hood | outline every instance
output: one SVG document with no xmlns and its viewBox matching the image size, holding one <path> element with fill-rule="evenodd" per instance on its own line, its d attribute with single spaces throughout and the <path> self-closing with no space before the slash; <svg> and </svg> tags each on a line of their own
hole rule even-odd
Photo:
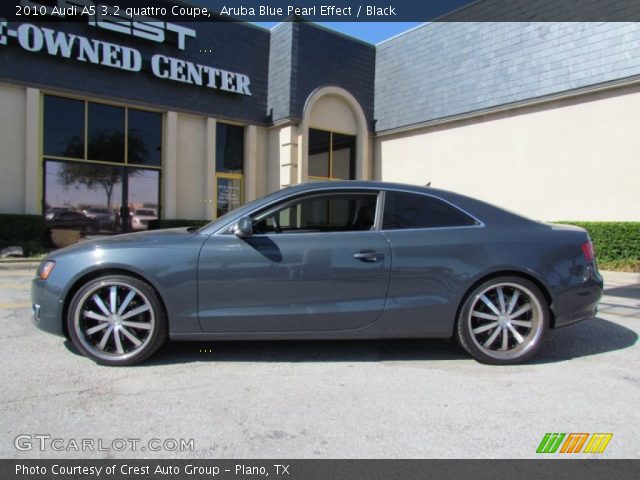
<svg viewBox="0 0 640 480">
<path fill-rule="evenodd" d="M 186 238 L 191 238 L 198 233 L 188 231 L 190 230 L 186 227 L 178 228 L 147 231 L 108 236 L 98 239 L 82 241 L 76 244 L 52 252 L 47 258 L 54 258 L 60 255 L 67 254 L 74 254 L 102 247 L 110 249 L 116 247 L 121 246 L 125 247 L 130 246 L 142 247 L 146 246 L 163 245 L 178 242 Z"/>
</svg>

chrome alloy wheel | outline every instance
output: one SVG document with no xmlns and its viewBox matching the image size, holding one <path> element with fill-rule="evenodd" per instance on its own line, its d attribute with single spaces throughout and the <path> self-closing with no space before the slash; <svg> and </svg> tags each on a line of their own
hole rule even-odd
<svg viewBox="0 0 640 480">
<path fill-rule="evenodd" d="M 467 320 L 471 338 L 474 343 L 484 354 L 499 360 L 509 360 L 521 356 L 527 351 L 536 346 L 543 330 L 543 307 L 535 294 L 520 284 L 504 282 L 491 285 L 477 294 L 472 301 Z"/>
<path fill-rule="evenodd" d="M 82 346 L 98 359 L 109 360 L 125 360 L 136 355 L 148 345 L 152 338 L 156 323 L 153 307 L 149 299 L 137 288 L 124 282 L 112 281 L 104 281 L 95 285 L 83 294 L 76 305 L 73 318 L 75 333 Z"/>
</svg>

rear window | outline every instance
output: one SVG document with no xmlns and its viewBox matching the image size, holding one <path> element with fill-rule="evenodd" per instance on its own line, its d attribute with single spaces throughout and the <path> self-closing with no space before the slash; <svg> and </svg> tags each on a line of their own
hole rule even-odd
<svg viewBox="0 0 640 480">
<path fill-rule="evenodd" d="M 457 208 L 439 199 L 426 195 L 403 192 L 387 191 L 385 197 L 383 224 L 383 229 L 404 229 L 472 226 L 477 224 L 477 221 Z"/>
<path fill-rule="evenodd" d="M 151 210 L 145 210 L 139 209 L 135 211 L 135 215 L 148 216 L 155 216 L 155 211 Z"/>
</svg>

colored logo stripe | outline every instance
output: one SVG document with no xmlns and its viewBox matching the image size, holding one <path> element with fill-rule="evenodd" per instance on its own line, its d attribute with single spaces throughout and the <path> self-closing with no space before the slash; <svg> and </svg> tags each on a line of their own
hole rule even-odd
<svg viewBox="0 0 640 480">
<path fill-rule="evenodd" d="M 580 453 L 583 446 L 589 436 L 589 433 L 570 433 L 564 443 L 559 453 Z"/>
<path fill-rule="evenodd" d="M 539 453 L 554 453 L 556 452 L 565 436 L 565 433 L 546 433 L 536 452 Z"/>
<path fill-rule="evenodd" d="M 603 453 L 611 439 L 613 435 L 612 433 L 594 433 L 591 438 L 585 449 L 584 453 Z"/>
<path fill-rule="evenodd" d="M 538 447 L 536 453 L 548 454 L 559 453 L 565 453 L 569 454 L 574 453 L 603 453 L 607 447 L 613 435 L 612 433 L 568 433 L 546 433 Z M 557 451 L 562 443 L 562 446 L 559 452 Z M 582 450 L 586 442 L 586 447 Z"/>
</svg>

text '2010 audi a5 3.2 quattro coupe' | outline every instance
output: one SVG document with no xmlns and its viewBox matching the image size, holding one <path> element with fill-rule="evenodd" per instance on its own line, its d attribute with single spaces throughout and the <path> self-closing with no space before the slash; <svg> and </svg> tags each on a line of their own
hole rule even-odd
<svg viewBox="0 0 640 480">
<path fill-rule="evenodd" d="M 377 182 L 348 181 L 304 184 L 286 188 L 250 203 L 201 228 L 183 228 L 127 234 L 86 242 L 54 252 L 42 261 L 32 285 L 34 321 L 39 328 L 68 337 L 83 354 L 105 365 L 135 365 L 155 352 L 165 340 L 224 340 L 454 338 L 478 361 L 491 364 L 512 364 L 528 360 L 539 349 L 547 331 L 595 315 L 603 286 L 588 233 L 581 228 L 533 221 L 471 198 L 438 189 Z"/>
</svg>

